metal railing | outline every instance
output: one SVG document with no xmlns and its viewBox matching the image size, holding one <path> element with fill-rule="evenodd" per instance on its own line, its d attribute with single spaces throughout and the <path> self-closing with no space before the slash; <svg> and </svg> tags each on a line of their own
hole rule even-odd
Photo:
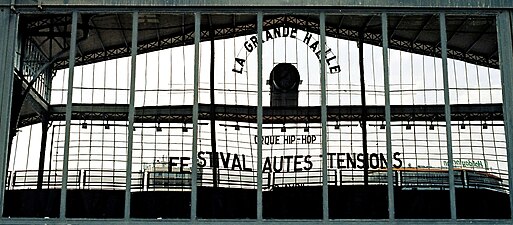
<svg viewBox="0 0 513 225">
<path fill-rule="evenodd" d="M 12 175 L 9 185 L 9 189 L 34 189 L 37 187 L 38 177 L 38 170 L 22 170 L 20 171 L 9 171 Z M 43 173 L 43 181 L 42 179 L 43 188 L 47 189 L 51 189 L 60 188 L 62 185 L 62 170 L 44 170 Z M 73 189 L 80 188 L 81 184 L 82 170 L 68 170 L 68 188 Z"/>
<path fill-rule="evenodd" d="M 422 170 L 405 168 L 402 170 L 394 170 L 393 175 L 394 186 L 400 187 L 405 190 L 412 189 L 449 190 L 449 175 L 447 170 L 435 169 L 420 169 Z M 494 174 L 488 173 L 487 172 L 461 169 L 455 169 L 454 177 L 455 187 L 461 188 L 486 189 L 503 192 L 508 192 L 508 187 L 507 182 L 503 182 L 502 178 Z M 385 170 L 378 170 L 369 172 L 369 184 L 374 185 L 387 185 L 387 174 Z M 350 181 L 340 173 L 342 184 L 354 183 L 354 181 Z M 361 180 L 363 180 L 363 175 L 357 175 L 354 177 L 362 177 Z"/>
<path fill-rule="evenodd" d="M 145 171 L 134 172 L 132 174 L 131 185 L 132 191 L 189 191 L 191 187 L 191 172 Z M 124 190 L 126 186 L 126 172 L 121 170 L 104 170 L 95 169 L 91 170 L 69 170 L 68 189 L 105 189 Z M 449 190 L 448 171 L 439 169 L 425 169 L 421 170 L 406 168 L 393 171 L 394 186 L 398 187 L 404 190 L 422 189 L 437 190 Z M 256 171 L 236 171 L 218 168 L 216 180 L 214 178 L 211 169 L 198 170 L 198 186 L 213 187 L 215 182 L 218 187 L 252 189 L 256 189 L 257 183 Z M 322 170 L 311 170 L 296 172 L 269 172 L 263 174 L 263 190 L 271 190 L 275 188 L 313 186 L 322 186 Z M 503 192 L 509 192 L 507 185 L 498 175 L 480 171 L 457 169 L 455 173 L 455 184 L 457 188 L 485 189 Z M 38 170 L 22 170 L 20 171 L 8 171 L 6 179 L 6 190 L 29 189 L 36 189 L 38 181 Z M 356 185 L 365 185 L 363 170 L 339 170 L 329 169 L 328 174 L 328 185 L 333 186 Z M 44 170 L 43 174 L 42 187 L 46 189 L 57 189 L 62 187 L 62 170 Z M 387 185 L 386 170 L 370 170 L 367 185 Z"/>
</svg>

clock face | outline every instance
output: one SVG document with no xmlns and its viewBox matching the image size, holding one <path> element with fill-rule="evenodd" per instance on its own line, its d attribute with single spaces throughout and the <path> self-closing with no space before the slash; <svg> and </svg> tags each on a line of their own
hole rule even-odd
<svg viewBox="0 0 513 225">
<path fill-rule="evenodd" d="M 295 66 L 289 63 L 280 63 L 274 67 L 271 73 L 271 78 L 272 84 L 276 89 L 284 91 L 292 90 L 297 89 L 300 79 L 299 73 Z"/>
</svg>

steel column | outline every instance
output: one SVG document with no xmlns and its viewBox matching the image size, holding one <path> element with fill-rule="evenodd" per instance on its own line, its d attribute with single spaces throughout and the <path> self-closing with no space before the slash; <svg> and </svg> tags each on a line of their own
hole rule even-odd
<svg viewBox="0 0 513 225">
<path fill-rule="evenodd" d="M 392 153 L 391 128 L 391 119 L 390 96 L 389 67 L 388 50 L 388 19 L 386 13 L 382 13 L 381 18 L 382 28 L 382 32 L 383 70 L 384 78 L 385 100 L 385 110 L 386 132 L 386 139 L 387 161 L 387 178 L 388 198 L 388 202 L 389 220 L 395 220 L 395 211 L 393 173 Z"/>
<path fill-rule="evenodd" d="M 66 216 L 66 206 L 67 192 L 68 170 L 69 151 L 70 141 L 70 131 L 72 111 L 73 84 L 74 76 L 75 56 L 76 52 L 77 32 L 78 11 L 73 11 L 72 16 L 71 38 L 70 42 L 69 61 L 69 68 L 67 93 L 66 116 L 65 136 L 64 149 L 64 153 L 62 179 L 62 183 L 60 199 L 60 219 L 64 220 Z"/>
<path fill-rule="evenodd" d="M 262 76 L 263 78 L 262 69 L 262 58 L 263 54 L 262 49 L 263 16 L 262 11 L 257 13 L 257 41 L 258 39 L 257 48 L 257 81 L 258 90 L 257 115 L 257 135 L 259 140 L 262 140 L 263 109 L 262 100 L 263 96 L 262 91 L 263 87 Z M 263 212 L 262 183 L 263 176 L 262 165 L 262 142 L 258 140 L 257 144 L 257 220 L 262 222 L 263 216 Z"/>
<path fill-rule="evenodd" d="M 200 59 L 199 61 L 200 53 L 200 43 L 201 33 L 200 29 L 201 21 L 201 14 L 197 11 L 194 15 L 195 20 L 194 45 L 195 49 L 194 54 L 194 85 L 193 108 L 193 119 L 193 127 L 192 160 L 192 170 L 191 193 L 191 220 L 195 221 L 197 218 L 197 154 L 198 132 L 199 99 L 199 69 Z"/>
<path fill-rule="evenodd" d="M 328 169 L 327 156 L 327 108 L 326 103 L 327 101 L 326 90 L 326 29 L 325 24 L 326 20 L 326 16 L 323 11 L 320 15 L 320 49 L 321 53 L 320 62 L 320 73 L 321 95 L 321 118 L 322 136 L 321 140 L 322 156 L 322 172 L 323 178 L 322 182 L 323 186 L 322 190 L 323 210 L 323 221 L 329 221 L 328 188 L 328 174 L 327 167 Z"/>
<path fill-rule="evenodd" d="M 364 55 L 364 31 L 362 30 L 358 33 L 359 63 L 360 78 L 361 94 L 361 103 L 362 107 L 361 118 L 362 140 L 363 155 L 364 177 L 364 185 L 368 185 L 369 161 L 368 153 L 367 132 L 367 126 L 366 93 L 365 80 Z"/>
<path fill-rule="evenodd" d="M 510 200 L 510 209 L 512 218 L 513 220 L 513 195 L 511 191 L 513 188 L 513 123 L 513 68 L 512 29 L 513 24 L 511 20 L 512 16 L 511 11 L 503 11 L 497 17 L 497 26 L 499 61 L 501 77 L 503 101 L 504 124 L 506 140 L 507 157 L 508 167 L 509 196 Z"/>
<path fill-rule="evenodd" d="M 441 48 L 443 77 L 444 91 L 444 100 L 446 135 L 448 162 L 449 187 L 450 197 L 450 203 L 451 219 L 455 221 L 457 217 L 456 212 L 456 202 L 455 187 L 453 158 L 452 143 L 451 111 L 450 99 L 449 86 L 448 74 L 447 55 L 447 43 L 446 24 L 446 20 L 445 13 L 440 13 L 440 28 Z"/>
<path fill-rule="evenodd" d="M 40 150 L 39 161 L 38 170 L 37 185 L 37 189 L 40 190 L 42 189 L 44 176 L 44 168 L 46 153 L 47 140 L 49 127 L 49 122 L 48 117 L 49 117 L 47 113 L 43 113 L 41 116 L 41 137 Z"/>
<path fill-rule="evenodd" d="M 5 184 L 8 166 L 6 162 L 8 162 L 7 155 L 10 139 L 10 128 L 12 96 L 13 76 L 13 68 L 16 44 L 18 32 L 18 16 L 10 11 L 8 8 L 0 8 L 0 30 L 5 31 L 0 34 L 0 166 L 0 219 L 3 214 Z"/>
<path fill-rule="evenodd" d="M 128 138 L 127 149 L 126 172 L 126 187 L 125 192 L 124 213 L 124 217 L 127 221 L 130 217 L 131 191 L 131 185 L 132 163 L 133 142 L 133 138 L 135 109 L 135 93 L 136 71 L 137 52 L 138 38 L 138 11 L 134 11 L 132 14 L 132 28 L 131 63 L 130 86 L 129 108 L 128 123 Z"/>
<path fill-rule="evenodd" d="M 210 41 L 211 46 L 210 53 L 210 78 L 209 82 L 210 86 L 210 129 L 211 129 L 210 133 L 212 153 L 212 159 L 213 165 L 211 165 L 212 169 L 213 186 L 214 188 L 218 187 L 218 161 L 217 152 L 216 133 L 216 129 L 215 106 L 215 31 L 212 25 L 212 19 L 209 15 L 210 27 L 209 34 L 211 38 Z"/>
</svg>

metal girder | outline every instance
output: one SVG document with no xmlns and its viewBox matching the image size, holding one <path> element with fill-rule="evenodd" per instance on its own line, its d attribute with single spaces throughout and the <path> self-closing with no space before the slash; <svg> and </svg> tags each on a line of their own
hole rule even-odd
<svg viewBox="0 0 513 225">
<path fill-rule="evenodd" d="M 285 2 L 281 1 L 253 1 L 249 0 L 211 1 L 197 0 L 179 1 L 175 0 L 169 1 L 122 0 L 77 0 L 63 3 L 63 0 L 18 0 L 16 1 L 4 1 L 0 2 L 0 6 L 11 7 L 14 9 L 24 7 L 30 7 L 39 10 L 45 9 L 60 8 L 69 9 L 69 7 L 95 7 L 120 8 L 135 7 L 154 7 L 158 8 L 167 7 L 171 8 L 184 7 L 188 7 L 217 9 L 222 6 L 227 8 L 237 7 L 237 9 L 267 7 L 281 7 L 285 6 Z M 318 7 L 339 9 L 343 7 L 348 8 L 373 8 L 377 7 L 382 8 L 395 8 L 409 10 L 416 8 L 434 8 L 438 9 L 451 8 L 461 8 L 465 9 L 480 8 L 486 9 L 507 8 L 513 8 L 513 3 L 509 1 L 475 1 L 471 0 L 449 1 L 425 1 L 411 0 L 395 1 L 367 0 L 364 4 L 358 0 L 325 0 L 309 1 L 304 0 L 300 1 L 286 1 L 287 8 L 318 8 Z"/>
<path fill-rule="evenodd" d="M 183 24 L 183 32 L 164 34 L 159 35 L 149 39 L 139 41 L 138 52 L 139 54 L 180 46 L 193 44 L 193 27 L 188 24 Z M 264 30 L 282 26 L 296 27 L 312 33 L 319 33 L 319 23 L 315 17 L 296 15 L 287 15 L 283 16 L 269 15 L 264 17 Z M 215 32 L 210 32 L 208 28 L 201 31 L 201 41 L 208 41 L 213 39 L 209 36 L 213 33 L 215 40 L 223 39 L 252 34 L 256 34 L 256 25 L 253 19 L 229 25 L 224 24 L 213 24 Z M 82 65 L 123 57 L 129 56 L 130 52 L 127 46 L 127 40 L 122 44 L 102 47 L 95 51 L 84 52 L 76 58 L 77 65 Z M 408 40 L 391 34 L 390 44 L 390 48 L 431 56 L 440 56 L 440 49 L 437 43 L 424 43 L 418 41 L 412 44 L 412 40 Z M 464 49 L 448 49 L 448 56 L 451 58 L 461 60 L 483 66 L 498 68 L 498 61 L 497 57 L 491 59 L 487 54 L 486 56 L 466 53 Z M 362 26 L 354 27 L 342 24 L 338 21 L 334 24 L 326 23 L 326 35 L 332 37 L 356 41 L 358 38 L 358 31 Z M 379 31 L 366 29 L 364 36 L 364 43 L 381 46 L 381 34 Z M 46 22 L 34 21 L 35 24 L 27 24 L 26 26 L 32 29 L 37 29 L 42 27 L 51 26 Z M 67 68 L 67 57 L 63 56 L 55 64 L 55 69 Z M 121 22 L 117 21 L 123 36 L 125 36 Z M 54 26 L 63 26 L 60 22 Z M 416 40 L 421 32 L 421 29 L 417 34 Z M 60 15 L 63 17 L 69 17 L 69 15 Z M 120 15 L 115 15 L 118 21 Z M 60 19 L 64 22 L 70 19 Z M 366 17 L 373 18 L 370 15 Z"/>
<path fill-rule="evenodd" d="M 259 221 L 252 219 L 245 219 L 231 220 L 223 219 L 197 220 L 193 222 L 191 220 L 179 219 L 138 219 L 134 218 L 128 223 L 135 225 L 171 224 L 180 225 L 200 224 L 209 225 L 221 225 L 240 224 L 251 225 L 270 224 L 293 225 L 306 225 L 320 223 L 320 220 L 285 220 L 267 219 L 263 221 Z M 502 224 L 507 225 L 511 224 L 511 220 L 502 219 L 483 220 L 475 219 L 473 220 L 469 219 L 459 220 L 452 222 L 442 219 L 399 219 L 394 221 L 394 224 L 399 224 L 436 225 L 459 224 L 483 224 L 498 225 Z M 11 225 L 22 224 L 61 224 L 57 219 L 51 218 L 10 218 L 0 221 L 0 224 L 7 224 Z M 120 219 L 88 219 L 68 218 L 66 223 L 81 225 L 97 224 L 114 225 L 126 225 L 127 221 Z M 391 224 L 389 220 L 382 219 L 368 220 L 332 219 L 323 223 L 323 224 L 342 225 L 346 224 L 371 225 L 386 225 Z"/>
<path fill-rule="evenodd" d="M 140 123 L 170 122 L 177 123 L 190 123 L 192 119 L 192 105 L 168 106 L 135 107 L 135 122 Z M 291 108 L 285 107 L 263 107 L 263 123 L 269 124 L 274 123 L 278 124 L 287 123 L 320 123 L 320 106 Z M 128 105 L 117 104 L 73 104 L 72 115 L 72 120 L 95 120 L 128 121 Z M 444 121 L 444 105 L 405 105 L 397 106 L 391 105 L 391 121 Z M 467 105 L 451 105 L 452 121 L 480 121 L 503 120 L 502 104 L 471 104 Z M 367 121 L 384 121 L 385 106 L 327 106 L 328 121 L 360 121 L 362 110 L 367 110 Z M 257 106 L 214 105 L 215 115 L 215 121 L 231 121 L 256 123 Z M 50 121 L 64 121 L 65 105 L 54 105 L 49 107 Z M 20 126 L 26 126 L 40 122 L 39 117 L 36 113 L 20 118 Z M 210 120 L 210 104 L 199 104 L 199 120 Z"/>
<path fill-rule="evenodd" d="M 479 35 L 474 41 L 467 49 L 463 50 L 464 53 L 467 54 L 475 47 L 473 46 L 476 46 L 479 41 L 487 34 L 488 30 L 483 30 L 485 31 L 482 31 Z M 492 29 L 491 27 L 490 29 L 494 30 Z"/>
<path fill-rule="evenodd" d="M 430 23 L 431 20 L 434 20 L 432 19 L 436 17 L 434 14 L 432 15 L 424 21 L 422 25 L 422 29 L 419 30 L 412 41 L 411 42 L 412 47 L 414 46 L 417 41 L 420 36 L 420 35 L 426 28 Z"/>
</svg>

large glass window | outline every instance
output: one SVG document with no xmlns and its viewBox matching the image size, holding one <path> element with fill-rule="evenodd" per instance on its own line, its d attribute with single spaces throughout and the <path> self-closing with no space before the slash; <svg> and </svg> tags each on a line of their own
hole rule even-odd
<svg viewBox="0 0 513 225">
<path fill-rule="evenodd" d="M 188 219 L 210 221 L 244 219 L 254 220 L 389 219 L 452 219 L 510 219 L 508 158 L 502 89 L 498 58 L 496 14 L 442 14 L 434 12 L 394 12 L 383 15 L 374 11 L 338 12 L 309 9 L 284 13 L 275 11 L 209 12 L 154 11 L 142 9 L 135 13 L 109 13 L 75 12 L 77 33 L 72 33 L 72 14 L 21 14 L 19 58 L 16 62 L 10 146 L 7 152 L 7 172 L 3 217 L 124 219 L 142 221 Z M 75 54 L 74 62 L 68 58 L 72 48 Z M 259 111 L 263 113 L 261 125 L 258 121 Z M 387 47 L 382 43 L 386 32 Z M 72 37 L 78 39 L 73 49 Z M 445 43 L 449 51 L 442 52 Z M 389 95 L 390 105 L 384 102 Z"/>
</svg>

